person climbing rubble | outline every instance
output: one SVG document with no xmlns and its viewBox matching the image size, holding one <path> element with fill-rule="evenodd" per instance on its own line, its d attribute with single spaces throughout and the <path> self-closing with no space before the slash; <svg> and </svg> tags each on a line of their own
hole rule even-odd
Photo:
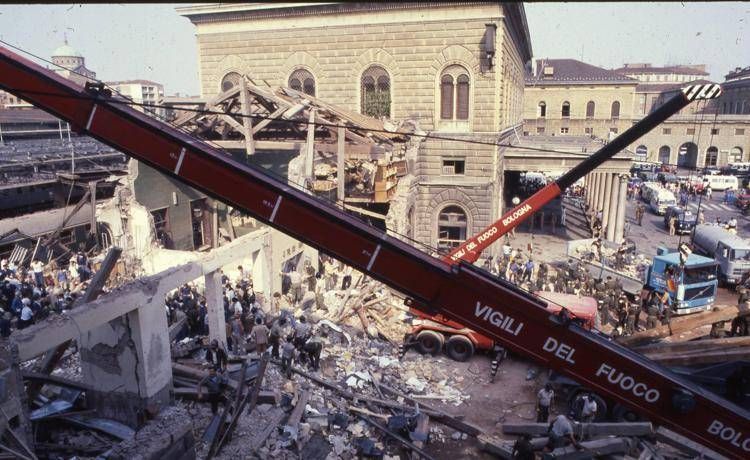
<svg viewBox="0 0 750 460">
<path fill-rule="evenodd" d="M 226 372 L 228 360 L 228 354 L 223 348 L 219 346 L 218 340 L 212 340 L 210 345 L 206 352 L 206 361 L 210 364 L 212 368 L 216 368 L 222 373 Z"/>
<path fill-rule="evenodd" d="M 295 337 L 291 334 L 286 337 L 286 341 L 282 347 L 281 360 L 282 368 L 282 372 L 288 380 L 291 378 L 292 371 L 292 367 L 294 360 L 297 355 L 297 350 L 294 345 L 293 341 Z"/>
<path fill-rule="evenodd" d="M 209 375 L 203 378 L 197 385 L 198 399 L 203 400 L 203 393 L 202 389 L 205 385 L 208 394 L 207 399 L 210 403 L 212 412 L 215 416 L 218 412 L 218 405 L 220 401 L 222 391 L 227 383 L 227 379 L 219 375 L 218 376 L 216 367 L 211 367 L 209 371 Z"/>
<path fill-rule="evenodd" d="M 251 331 L 250 336 L 251 340 L 255 343 L 256 351 L 260 354 L 265 353 L 268 346 L 269 332 L 268 328 L 265 325 L 260 317 L 255 318 L 255 324 Z"/>
</svg>

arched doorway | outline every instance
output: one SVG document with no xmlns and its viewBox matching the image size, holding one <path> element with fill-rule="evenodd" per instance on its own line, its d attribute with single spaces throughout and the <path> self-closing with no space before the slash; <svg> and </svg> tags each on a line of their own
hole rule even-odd
<svg viewBox="0 0 750 460">
<path fill-rule="evenodd" d="M 659 148 L 658 157 L 658 161 L 663 164 L 669 164 L 670 162 L 670 158 L 671 150 L 669 146 L 662 146 Z"/>
<path fill-rule="evenodd" d="M 743 160 L 743 152 L 741 147 L 735 146 L 730 151 L 730 161 L 735 163 L 744 161 Z"/>
<path fill-rule="evenodd" d="M 449 251 L 464 242 L 467 237 L 467 227 L 468 225 L 466 212 L 460 207 L 455 205 L 450 205 L 442 209 L 438 216 L 438 232 L 437 245 L 439 250 L 444 251 Z"/>
<path fill-rule="evenodd" d="M 682 167 L 693 168 L 697 167 L 698 150 L 696 144 L 692 142 L 686 142 L 680 146 L 678 158 L 678 166 Z"/>
<path fill-rule="evenodd" d="M 718 149 L 713 146 L 707 149 L 705 158 L 705 162 L 704 166 L 707 167 L 713 166 L 717 166 L 718 160 Z"/>
</svg>

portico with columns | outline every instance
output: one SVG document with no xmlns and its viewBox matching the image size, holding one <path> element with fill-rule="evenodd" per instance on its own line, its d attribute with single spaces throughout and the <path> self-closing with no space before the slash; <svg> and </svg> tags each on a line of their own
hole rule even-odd
<svg viewBox="0 0 750 460">
<path fill-rule="evenodd" d="M 597 212 L 602 210 L 602 225 L 603 235 L 606 239 L 619 243 L 623 241 L 626 215 L 627 183 L 633 158 L 629 151 L 622 151 L 584 177 L 584 202 L 590 211 Z M 503 152 L 503 165 L 505 171 L 536 171 L 561 174 L 566 172 L 605 145 L 588 137 L 545 138 L 536 136 L 532 138 L 522 138 L 520 145 L 506 148 Z M 534 147 L 534 151 L 524 147 Z M 544 149 L 549 151 L 539 151 Z"/>
</svg>

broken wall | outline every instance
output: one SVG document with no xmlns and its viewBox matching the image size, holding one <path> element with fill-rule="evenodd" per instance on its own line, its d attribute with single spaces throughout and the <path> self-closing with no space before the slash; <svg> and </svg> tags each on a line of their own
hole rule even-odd
<svg viewBox="0 0 750 460">
<path fill-rule="evenodd" d="M 133 438 L 122 442 L 113 448 L 108 458 L 115 460 L 128 460 L 132 459 L 153 460 L 190 460 L 195 458 L 195 441 L 192 431 L 192 420 L 190 415 L 185 409 L 173 406 L 161 412 L 158 416 L 136 432 Z"/>
</svg>

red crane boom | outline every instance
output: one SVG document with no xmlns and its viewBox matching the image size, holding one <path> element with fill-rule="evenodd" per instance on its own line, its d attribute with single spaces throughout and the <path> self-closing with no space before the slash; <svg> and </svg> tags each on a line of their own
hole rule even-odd
<svg viewBox="0 0 750 460">
<path fill-rule="evenodd" d="M 545 309 L 544 302 L 468 264 L 450 265 L 380 231 L 305 193 L 239 162 L 207 144 L 103 95 L 97 95 L 6 49 L 0 47 L 0 87 L 69 122 L 79 130 L 213 197 L 247 212 L 264 222 L 307 244 L 322 250 L 413 298 L 420 308 L 431 309 L 487 335 L 512 350 L 587 385 L 595 391 L 633 408 L 648 418 L 732 458 L 741 459 L 750 457 L 750 413 L 704 389 L 681 378 L 640 355 L 565 321 Z M 674 112 L 700 94 L 720 91 L 717 85 L 699 85 L 665 103 Z M 656 111 L 662 116 L 669 112 L 662 108 Z"/>
</svg>

